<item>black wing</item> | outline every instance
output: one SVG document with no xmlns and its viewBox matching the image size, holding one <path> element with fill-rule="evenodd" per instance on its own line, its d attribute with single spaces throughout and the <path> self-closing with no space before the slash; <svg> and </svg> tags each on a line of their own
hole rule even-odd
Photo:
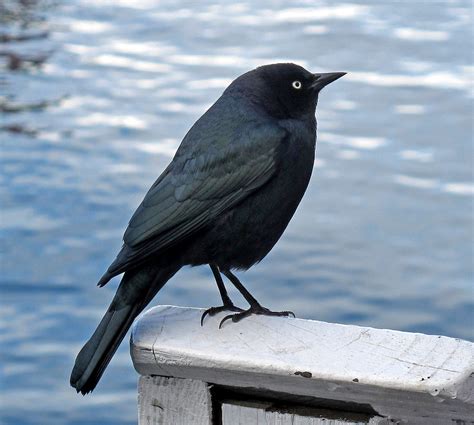
<svg viewBox="0 0 474 425">
<path fill-rule="evenodd" d="M 221 128 L 213 132 L 208 143 L 202 143 L 198 136 L 203 132 L 197 127 L 195 135 L 191 130 L 186 137 L 172 162 L 151 188 L 132 217 L 124 236 L 124 244 L 119 254 L 99 283 L 104 285 L 110 278 L 142 263 L 149 257 L 163 251 L 208 225 L 224 211 L 240 202 L 252 192 L 266 183 L 275 174 L 277 167 L 277 151 L 286 136 L 286 130 L 273 124 L 246 123 L 244 131 L 233 132 L 233 137 L 229 138 Z M 193 143 L 188 142 L 190 137 L 194 138 Z"/>
</svg>

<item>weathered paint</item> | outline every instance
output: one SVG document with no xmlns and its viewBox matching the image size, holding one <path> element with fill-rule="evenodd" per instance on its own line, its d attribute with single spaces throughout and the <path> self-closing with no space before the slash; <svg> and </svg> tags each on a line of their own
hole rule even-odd
<svg viewBox="0 0 474 425">
<path fill-rule="evenodd" d="M 270 391 L 364 404 L 369 404 L 379 415 L 400 419 L 411 423 L 450 424 L 452 419 L 470 421 L 474 419 L 474 344 L 459 339 L 298 319 L 262 316 L 253 316 L 238 323 L 228 323 L 219 331 L 218 325 L 224 314 L 206 319 L 204 326 L 200 326 L 201 309 L 162 306 L 150 310 L 137 321 L 132 332 L 132 356 L 136 370 L 143 375 L 156 375 L 191 379 L 239 388 L 251 387 Z"/>
</svg>

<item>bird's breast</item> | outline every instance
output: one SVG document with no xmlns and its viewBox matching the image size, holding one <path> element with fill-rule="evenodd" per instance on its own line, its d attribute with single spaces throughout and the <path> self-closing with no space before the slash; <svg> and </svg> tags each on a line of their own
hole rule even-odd
<svg viewBox="0 0 474 425">
<path fill-rule="evenodd" d="M 223 268 L 235 268 L 246 269 L 265 257 L 282 235 L 298 206 L 308 185 L 313 168 L 315 153 L 315 136 L 298 137 L 293 135 L 283 142 L 278 154 L 278 170 L 275 176 L 265 185 L 250 195 L 246 199 L 224 214 L 218 219 L 209 234 L 207 240 L 211 242 L 208 246 L 209 257 Z"/>
</svg>

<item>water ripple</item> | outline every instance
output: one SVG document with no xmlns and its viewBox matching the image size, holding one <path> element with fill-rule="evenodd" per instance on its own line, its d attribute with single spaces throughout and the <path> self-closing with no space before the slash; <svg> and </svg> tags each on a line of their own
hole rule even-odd
<svg viewBox="0 0 474 425">
<path fill-rule="evenodd" d="M 125 225 L 148 188 L 168 163 L 187 130 L 236 76 L 257 65 L 280 61 L 296 61 L 314 71 L 349 71 L 348 75 L 321 93 L 317 114 L 319 133 L 314 175 L 302 203 L 278 245 L 259 265 L 239 275 L 258 299 L 271 308 L 295 310 L 299 317 L 472 338 L 473 223 L 472 66 L 472 6 L 470 1 L 440 2 L 428 9 L 425 2 L 335 2 L 306 0 L 217 3 L 143 0 L 110 0 L 62 2 L 13 0 L 1 4 L 6 12 L 0 24 L 1 76 L 0 234 L 2 249 L 0 340 L 2 351 L 2 423 L 34 425 L 92 424 L 136 424 L 136 374 L 131 366 L 127 343 L 122 344 L 93 397 L 78 397 L 67 383 L 75 354 L 90 335 L 115 292 L 116 281 L 100 290 L 94 285 L 119 250 Z M 202 306 L 216 305 L 219 300 L 209 267 L 182 270 L 160 293 L 156 303 Z M 234 290 L 230 293 L 240 305 L 245 304 Z"/>
</svg>

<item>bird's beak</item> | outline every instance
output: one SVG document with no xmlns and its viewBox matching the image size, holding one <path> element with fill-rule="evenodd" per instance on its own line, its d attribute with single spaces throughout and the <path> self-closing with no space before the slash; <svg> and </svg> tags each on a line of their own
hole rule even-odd
<svg viewBox="0 0 474 425">
<path fill-rule="evenodd" d="M 332 72 L 330 73 L 319 73 L 313 74 L 314 76 L 314 81 L 310 87 L 318 91 L 325 87 L 327 85 L 340 78 L 345 75 L 346 75 L 346 72 Z"/>
</svg>

